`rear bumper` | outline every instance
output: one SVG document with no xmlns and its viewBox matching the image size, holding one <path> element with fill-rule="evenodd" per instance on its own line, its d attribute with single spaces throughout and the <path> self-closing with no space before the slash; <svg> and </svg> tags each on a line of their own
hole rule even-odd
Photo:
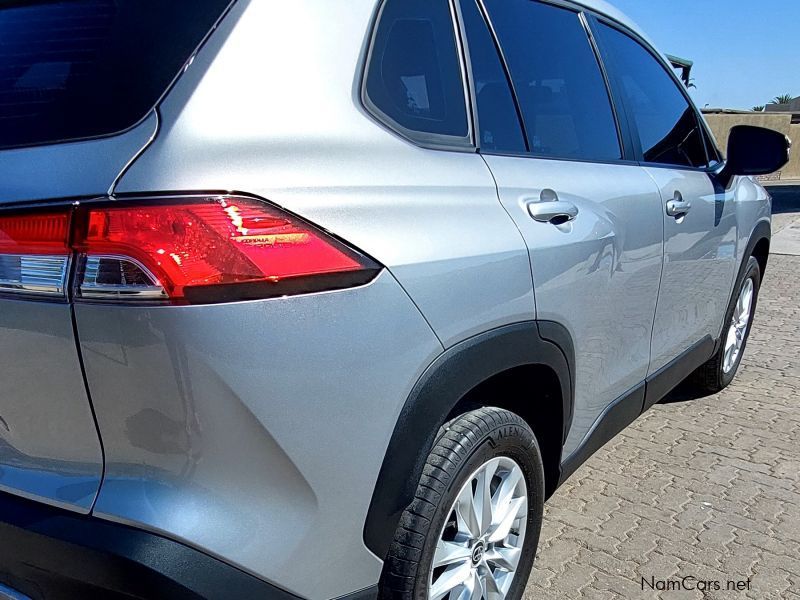
<svg viewBox="0 0 800 600">
<path fill-rule="evenodd" d="M 272 586 L 240 570 L 185 545 L 154 534 L 51 507 L 13 496 L 0 493 L 0 599 L 11 589 L 32 600 L 103 599 L 161 598 L 177 600 L 203 598 L 262 598 L 268 600 L 298 600 L 295 596 Z"/>
</svg>

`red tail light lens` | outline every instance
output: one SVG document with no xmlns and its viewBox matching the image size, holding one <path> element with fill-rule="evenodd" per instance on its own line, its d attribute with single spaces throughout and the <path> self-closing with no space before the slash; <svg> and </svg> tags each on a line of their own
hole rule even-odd
<svg viewBox="0 0 800 600">
<path fill-rule="evenodd" d="M 151 279 L 150 286 L 159 286 L 172 302 L 199 303 L 270 297 L 332 287 L 347 287 L 370 281 L 377 271 L 377 265 L 320 230 L 265 203 L 251 198 L 227 196 L 115 207 L 93 208 L 88 210 L 85 233 L 75 244 L 75 249 L 87 258 L 102 257 L 108 264 L 115 256 L 122 263 L 135 265 Z M 118 288 L 122 282 L 117 278 L 108 283 Z"/>
<path fill-rule="evenodd" d="M 184 305 L 264 298 L 363 285 L 375 277 L 381 266 L 321 230 L 262 201 L 242 196 L 217 196 L 135 201 L 83 207 L 56 212 L 0 217 L 0 291 L 22 289 L 32 292 L 50 276 L 49 290 L 65 295 L 69 259 L 75 251 L 79 259 L 75 285 L 75 296 L 86 299 L 167 301 Z"/>
<path fill-rule="evenodd" d="M 68 243 L 69 239 L 70 219 L 69 212 L 63 211 L 0 217 L 0 254 L 53 255 L 67 255 L 71 253 Z"/>
<path fill-rule="evenodd" d="M 22 215 L 0 216 L 0 292 L 6 293 L 65 297 L 66 281 L 72 251 L 68 245 L 70 229 L 70 211 L 64 210 L 60 212 L 38 212 Z"/>
</svg>

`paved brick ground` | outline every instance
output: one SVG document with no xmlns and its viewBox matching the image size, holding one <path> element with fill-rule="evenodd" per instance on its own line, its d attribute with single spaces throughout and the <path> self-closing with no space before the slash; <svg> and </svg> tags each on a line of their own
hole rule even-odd
<svg viewBox="0 0 800 600">
<path fill-rule="evenodd" d="M 800 599 L 800 353 L 800 257 L 773 255 L 762 292 L 755 327 L 737 381 L 720 395 L 684 402 L 681 393 L 673 394 L 672 402 L 658 405 L 596 455 L 552 498 L 547 507 L 539 557 L 525 599 L 704 598 Z M 672 580 L 688 576 L 721 582 L 722 591 L 656 592 L 642 586 L 641 579 Z M 749 591 L 726 591 L 728 580 L 751 580 Z M 788 225 L 787 215 L 780 215 L 775 224 Z"/>
</svg>

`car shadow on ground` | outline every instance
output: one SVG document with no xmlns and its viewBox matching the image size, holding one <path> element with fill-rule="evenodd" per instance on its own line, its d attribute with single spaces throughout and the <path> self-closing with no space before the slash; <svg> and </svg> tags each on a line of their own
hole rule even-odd
<svg viewBox="0 0 800 600">
<path fill-rule="evenodd" d="M 692 382 L 685 381 L 676 388 L 658 403 L 661 404 L 674 404 L 688 402 L 715 395 L 698 389 Z"/>
</svg>

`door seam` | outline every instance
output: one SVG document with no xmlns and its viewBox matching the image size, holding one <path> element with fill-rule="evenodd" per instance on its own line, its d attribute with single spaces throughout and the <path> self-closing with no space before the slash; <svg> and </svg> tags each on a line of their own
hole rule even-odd
<svg viewBox="0 0 800 600">
<path fill-rule="evenodd" d="M 533 267 L 533 259 L 531 255 L 531 250 L 518 224 L 500 198 L 500 189 L 496 178 L 486 158 L 481 153 L 477 153 L 485 165 L 494 183 L 495 191 L 495 198 L 499 206 L 508 217 L 510 221 L 519 235 L 524 249 L 528 256 L 531 289 L 534 301 L 533 306 L 533 319 L 538 321 L 538 309 L 536 299 L 536 288 Z"/>
<path fill-rule="evenodd" d="M 89 509 L 88 515 L 93 514 L 97 502 L 104 482 L 106 471 L 106 455 L 104 443 L 91 394 L 82 351 L 78 334 L 78 329 L 74 303 L 70 302 L 70 314 L 73 331 L 73 337 L 82 379 L 93 420 L 97 434 L 101 456 L 101 471 L 98 486 L 93 500 Z"/>
<path fill-rule="evenodd" d="M 666 254 L 666 225 L 663 210 L 660 210 L 662 235 L 661 240 L 662 255 L 661 260 L 661 271 L 659 279 L 658 290 L 651 329 L 650 342 L 650 348 L 647 371 L 645 375 L 645 380 L 650 377 L 653 364 L 655 327 L 658 314 L 659 306 L 661 302 L 661 290 L 663 281 L 665 265 L 667 257 Z M 640 165 L 639 167 L 648 177 L 653 183 L 656 189 L 661 202 L 660 206 L 664 207 L 665 201 L 661 188 L 656 180 L 653 176 L 645 167 Z"/>
</svg>

